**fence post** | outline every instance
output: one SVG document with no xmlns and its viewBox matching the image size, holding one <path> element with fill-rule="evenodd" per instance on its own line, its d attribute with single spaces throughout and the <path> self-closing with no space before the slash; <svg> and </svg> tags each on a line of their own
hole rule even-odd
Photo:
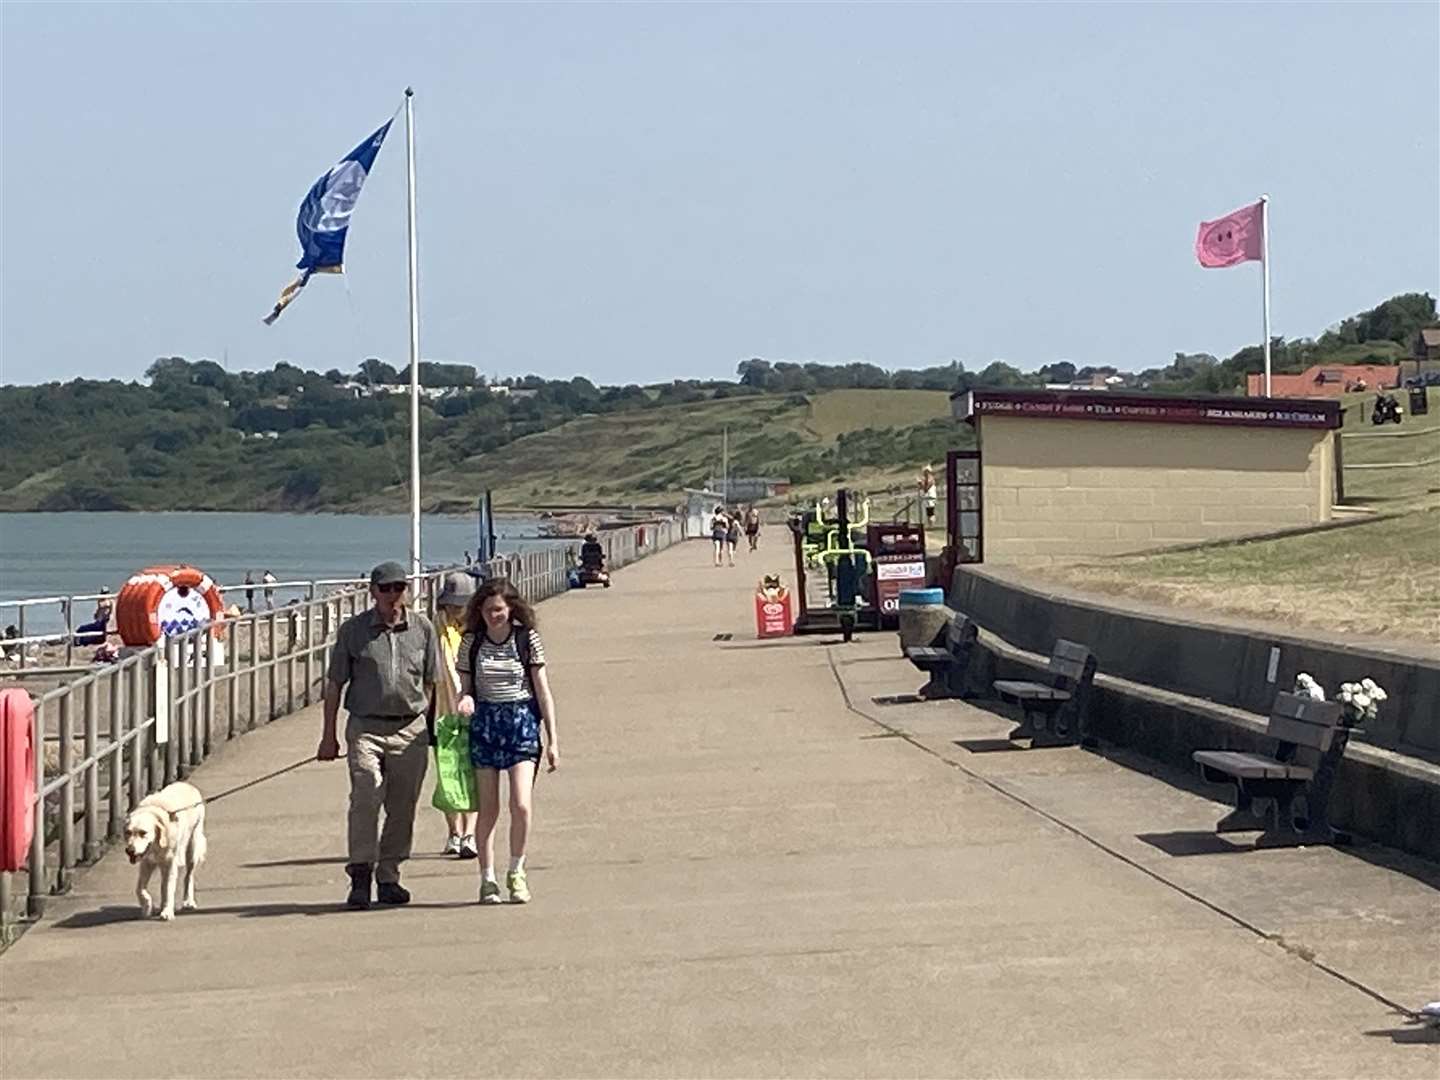
<svg viewBox="0 0 1440 1080">
<path fill-rule="evenodd" d="M 189 638 L 191 653 L 190 699 L 189 718 L 192 731 L 189 745 L 191 766 L 198 766 L 209 753 L 211 744 L 210 721 L 206 714 L 207 694 L 208 629 L 203 627 L 190 633 Z"/>
<path fill-rule="evenodd" d="M 316 589 L 313 581 L 308 587 L 306 600 L 304 606 L 304 641 L 305 645 L 304 658 L 304 686 L 302 698 L 304 706 L 308 707 L 312 704 L 315 679 L 314 667 L 315 651 L 315 640 L 314 625 Z"/>
<path fill-rule="evenodd" d="M 167 637 L 165 647 L 169 676 L 166 690 L 168 717 L 168 737 L 164 744 L 164 765 L 163 782 L 156 787 L 163 786 L 179 778 L 181 757 L 179 741 L 184 729 L 179 695 L 183 684 L 184 665 L 179 662 L 182 656 L 177 639 Z M 155 704 L 158 712 L 159 701 Z"/>
<path fill-rule="evenodd" d="M 85 784 L 84 832 L 83 861 L 88 864 L 98 859 L 100 852 L 99 821 L 99 764 L 97 759 L 98 745 L 98 687 L 95 678 L 85 684 L 83 703 L 84 711 L 83 726 L 84 753 L 88 763 L 84 770 Z"/>
<path fill-rule="evenodd" d="M 73 609 L 74 597 L 67 597 L 65 604 L 65 628 L 66 632 L 65 649 L 65 662 L 67 667 L 73 665 L 74 627 Z"/>
<path fill-rule="evenodd" d="M 131 727 L 135 734 L 131 744 L 129 792 L 127 798 L 127 810 L 133 810 L 143 796 L 141 792 L 144 779 L 144 768 L 148 755 L 147 744 L 153 743 L 153 729 L 149 736 L 144 729 L 146 717 L 145 710 L 145 661 L 142 657 L 129 667 L 130 677 L 129 695 Z"/>
<path fill-rule="evenodd" d="M 44 742 L 47 709 L 43 700 L 36 704 L 32 719 L 32 745 L 34 749 L 34 784 L 33 788 L 34 806 L 34 824 L 28 860 L 29 878 L 27 913 L 32 918 L 39 918 L 44 912 L 46 888 L 46 832 L 47 818 L 45 801 L 41 794 L 45 784 L 45 763 Z"/>
<path fill-rule="evenodd" d="M 248 723 L 247 730 L 253 731 L 256 725 L 258 712 L 259 674 L 258 662 L 259 652 L 259 617 L 252 614 L 248 617 L 250 642 L 248 675 L 249 689 Z"/>
<path fill-rule="evenodd" d="M 11 927 L 15 921 L 13 908 L 12 887 L 12 873 L 3 870 L 0 874 L 0 944 L 9 944 L 11 936 Z"/>
<path fill-rule="evenodd" d="M 296 663 L 295 648 L 298 629 L 298 618 L 292 607 L 287 613 L 286 640 L 286 715 L 294 714 L 295 708 L 295 685 Z"/>
<path fill-rule="evenodd" d="M 266 651 L 268 692 L 266 716 L 267 723 L 277 717 L 276 702 L 278 691 L 278 673 L 276 661 L 277 644 L 276 635 L 276 615 L 272 608 L 266 617 L 266 628 L 268 640 Z"/>
<path fill-rule="evenodd" d="M 125 668 L 112 668 L 109 673 L 109 707 L 111 751 L 109 758 L 108 778 L 109 782 L 108 800 L 109 806 L 108 838 L 113 841 L 123 833 L 124 806 L 123 801 L 123 739 L 126 733 L 122 709 L 127 702 L 124 696 L 122 682 L 125 672 Z"/>
<path fill-rule="evenodd" d="M 59 851 L 60 858 L 56 878 L 56 891 L 60 892 L 68 889 L 70 870 L 75 864 L 74 839 L 74 777 L 70 775 L 73 764 L 72 693 L 67 691 L 60 699 L 59 742 L 59 775 L 62 779 L 60 794 Z"/>
<path fill-rule="evenodd" d="M 173 775 L 167 776 L 167 781 L 182 779 L 189 774 L 190 752 L 190 730 L 189 726 L 190 698 L 187 693 L 190 679 L 191 657 L 186 653 L 183 635 L 171 638 L 176 659 L 171 668 L 174 707 L 171 726 L 169 746 L 174 747 L 175 769 Z"/>
<path fill-rule="evenodd" d="M 227 713 L 226 736 L 227 740 L 234 739 L 237 733 L 237 719 L 239 708 L 239 681 L 240 632 L 237 627 L 231 635 L 226 660 Z"/>
</svg>

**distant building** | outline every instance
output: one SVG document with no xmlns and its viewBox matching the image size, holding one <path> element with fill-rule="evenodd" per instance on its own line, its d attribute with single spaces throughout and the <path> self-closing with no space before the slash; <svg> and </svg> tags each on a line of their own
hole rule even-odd
<svg viewBox="0 0 1440 1080">
<path fill-rule="evenodd" d="M 1423 361 L 1440 362 L 1440 327 L 1428 327 L 1418 331 L 1414 345 L 1413 354 L 1416 361 Z"/>
<path fill-rule="evenodd" d="M 1351 392 L 1399 386 L 1400 370 L 1398 365 L 1316 365 L 1299 374 L 1272 374 L 1271 397 L 1288 398 L 1333 398 Z M 1264 396 L 1264 374 L 1247 374 L 1247 395 L 1252 396 Z"/>
<path fill-rule="evenodd" d="M 738 477 L 731 476 L 727 484 L 718 477 L 710 477 L 707 481 L 707 487 L 713 491 L 726 490 L 730 501 L 748 502 L 760 499 L 788 494 L 792 485 L 788 478 Z"/>
</svg>

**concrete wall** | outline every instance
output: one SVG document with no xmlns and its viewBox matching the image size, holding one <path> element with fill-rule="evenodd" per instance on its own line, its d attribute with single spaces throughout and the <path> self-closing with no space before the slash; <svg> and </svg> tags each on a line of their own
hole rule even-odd
<svg viewBox="0 0 1440 1080">
<path fill-rule="evenodd" d="M 1199 772 L 1190 755 L 1197 749 L 1225 749 L 1272 754 L 1275 740 L 1266 735 L 1264 717 L 1107 677 L 1102 663 L 1089 703 L 1088 731 L 1104 744 L 1128 749 L 1195 778 Z M 1416 855 L 1440 861 L 1440 830 L 1433 826 L 1440 818 L 1440 767 L 1364 744 L 1352 737 L 1338 771 L 1330 805 L 1331 819 L 1338 827 Z M 987 635 L 975 650 L 964 688 L 984 696 L 994 679 L 1033 679 L 1042 674 L 1041 658 L 1022 655 L 1005 643 Z M 1222 785 L 1198 785 L 1211 797 L 1223 801 L 1230 789 Z"/>
<path fill-rule="evenodd" d="M 1389 653 L 1347 647 L 1291 636 L 1272 635 L 1175 618 L 1161 618 L 1021 587 L 986 574 L 982 568 L 963 567 L 956 570 L 949 595 L 950 606 L 964 612 L 986 630 L 1027 651 L 1047 656 L 1057 638 L 1065 638 L 1089 645 L 1101 672 L 1150 686 L 1200 698 L 1266 716 L 1278 690 L 1291 688 L 1298 672 L 1308 672 L 1333 694 L 1340 683 L 1372 677 L 1390 694 L 1377 719 L 1358 739 L 1440 763 L 1440 664 Z M 1278 650 L 1273 682 L 1269 677 L 1271 650 Z"/>
<path fill-rule="evenodd" d="M 1333 436 L 1328 430 L 1092 421 L 986 415 L 979 421 L 983 487 L 985 561 L 998 564 L 1039 565 L 1077 556 L 1106 556 L 1177 544 L 1235 537 L 1329 520 L 1332 506 Z"/>
</svg>

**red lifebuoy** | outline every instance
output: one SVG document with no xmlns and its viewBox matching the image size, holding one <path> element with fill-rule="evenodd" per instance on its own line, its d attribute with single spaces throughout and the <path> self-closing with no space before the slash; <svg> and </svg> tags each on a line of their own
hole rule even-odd
<svg viewBox="0 0 1440 1080">
<path fill-rule="evenodd" d="M 15 688 L 0 690 L 0 871 L 15 872 L 25 864 L 33 833 L 34 811 L 32 799 L 35 790 L 34 751 L 32 740 L 33 703 L 27 691 Z"/>
<path fill-rule="evenodd" d="M 124 643 L 130 646 L 150 646 L 165 636 L 191 630 L 207 622 L 212 624 L 212 633 L 217 639 L 223 635 L 223 601 L 220 591 L 208 576 L 197 568 L 181 565 L 146 568 L 129 579 L 119 593 L 116 604 L 116 625 Z"/>
</svg>

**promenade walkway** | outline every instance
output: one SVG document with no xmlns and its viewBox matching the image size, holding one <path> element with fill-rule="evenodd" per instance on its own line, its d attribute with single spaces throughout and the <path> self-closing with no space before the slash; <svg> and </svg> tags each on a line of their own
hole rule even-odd
<svg viewBox="0 0 1440 1080">
<path fill-rule="evenodd" d="M 477 907 L 475 866 L 433 856 L 444 838 L 439 814 L 422 807 L 417 837 L 425 854 L 406 866 L 415 902 L 404 910 L 342 911 L 344 766 L 312 764 L 224 799 L 210 810 L 210 858 L 199 879 L 200 908 L 168 925 L 134 918 L 132 868 L 110 855 L 0 960 L 0 1077 L 301 1076 L 1303 1076 L 1436 1077 L 1440 1051 L 1372 995 L 1413 1005 L 1440 995 L 1434 868 L 1372 851 L 1299 850 L 1177 856 L 1137 839 L 1137 834 L 1207 829 L 1220 811 L 1212 802 L 1082 750 L 973 754 L 955 744 L 1007 730 L 994 714 L 956 702 L 880 707 L 871 698 L 916 687 L 889 634 L 842 646 L 815 639 L 755 642 L 749 598 L 756 578 L 789 562 L 776 532 L 736 571 L 709 567 L 709 545 L 683 545 L 622 571 L 611 590 L 567 594 L 540 607 L 562 721 L 563 769 L 540 780 L 530 906 Z M 195 774 L 201 790 L 221 791 L 312 754 L 320 721 L 313 709 L 233 742 Z"/>
</svg>

